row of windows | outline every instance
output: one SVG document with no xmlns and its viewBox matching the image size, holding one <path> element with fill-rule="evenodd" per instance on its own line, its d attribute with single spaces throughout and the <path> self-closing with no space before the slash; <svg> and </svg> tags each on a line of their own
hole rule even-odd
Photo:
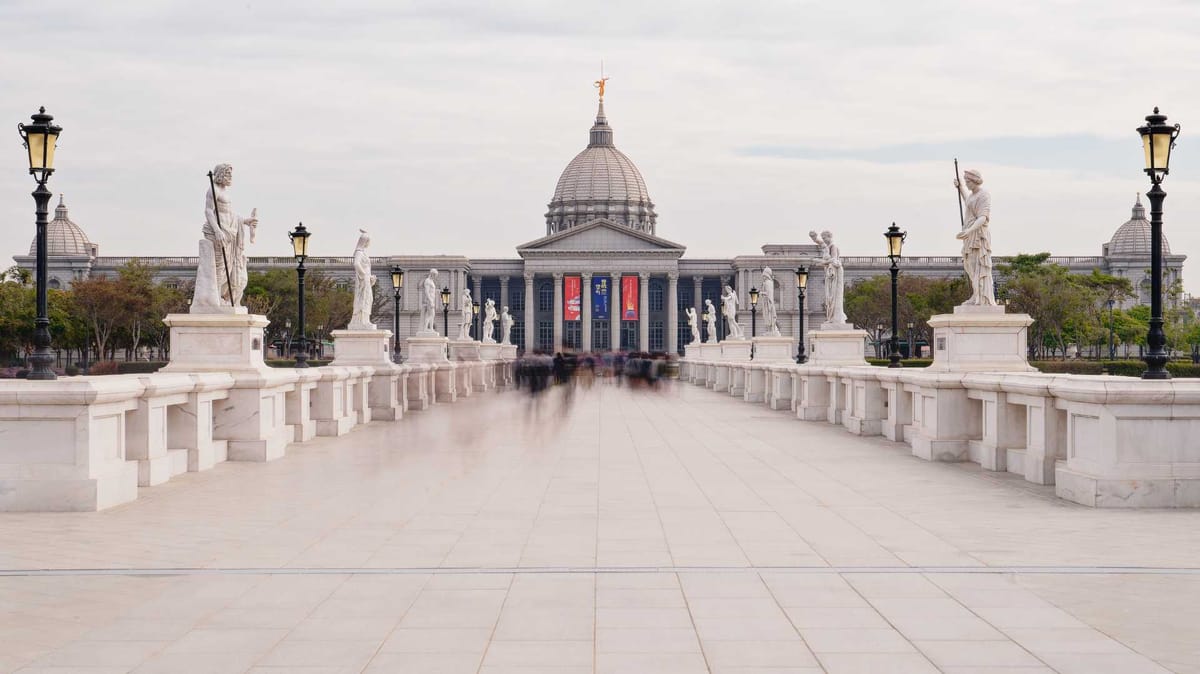
<svg viewBox="0 0 1200 674">
<path fill-rule="evenodd" d="M 649 280 L 648 301 L 650 311 L 664 311 L 665 283 L 656 279 Z M 552 282 L 546 282 L 539 285 L 538 290 L 538 311 L 551 313 L 554 309 L 554 287 Z M 692 292 L 690 288 L 681 287 L 677 287 L 677 309 L 682 311 L 687 307 L 692 305 Z M 523 309 L 523 297 L 520 305 L 515 299 L 509 304 L 514 310 Z M 619 302 L 613 301 L 614 306 Z"/>
</svg>

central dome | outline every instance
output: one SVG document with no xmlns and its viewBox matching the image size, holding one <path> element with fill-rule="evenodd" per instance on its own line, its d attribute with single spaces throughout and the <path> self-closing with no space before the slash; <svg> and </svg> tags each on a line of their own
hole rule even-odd
<svg viewBox="0 0 1200 674">
<path fill-rule="evenodd" d="M 60 202 L 56 208 L 54 219 L 48 223 L 46 231 L 47 245 L 47 254 L 51 257 L 95 257 L 97 253 L 97 248 L 78 225 L 70 220 L 67 208 L 60 194 Z M 36 256 L 37 237 L 31 242 L 29 256 Z"/>
<path fill-rule="evenodd" d="M 1114 257 L 1151 257 L 1151 224 L 1146 218 L 1145 209 L 1140 200 L 1140 193 L 1132 210 L 1132 218 L 1120 226 L 1116 231 L 1106 247 L 1107 254 Z M 1164 234 L 1162 240 L 1162 251 L 1164 255 L 1170 255 L 1170 247 Z"/>
<path fill-rule="evenodd" d="M 613 145 L 613 132 L 607 121 L 601 99 L 595 123 L 591 129 L 588 146 L 571 161 L 560 176 L 546 214 L 547 236 L 593 220 L 604 218 L 639 231 L 655 234 L 657 216 L 642 176 L 632 161 Z"/>
</svg>

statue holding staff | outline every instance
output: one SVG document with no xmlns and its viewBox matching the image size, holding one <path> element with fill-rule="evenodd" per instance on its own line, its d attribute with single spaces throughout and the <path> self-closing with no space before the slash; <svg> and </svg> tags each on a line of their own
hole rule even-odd
<svg viewBox="0 0 1200 674">
<path fill-rule="evenodd" d="M 247 282 L 247 262 L 245 250 L 248 237 L 250 243 L 254 243 L 258 221 L 255 208 L 249 217 L 241 217 L 234 212 L 229 194 L 233 179 L 233 168 L 230 164 L 217 164 L 210 175 L 210 189 L 206 192 L 205 223 L 202 229 L 205 239 L 211 242 L 214 253 L 214 276 L 221 305 L 236 307 L 242 306 L 242 298 Z"/>
<path fill-rule="evenodd" d="M 963 305 L 996 306 L 992 267 L 990 228 L 990 193 L 982 188 L 983 178 L 977 170 L 966 170 L 963 174 L 966 185 L 966 191 L 957 176 L 954 183 L 961 199 L 965 198 L 964 212 L 960 212 L 963 228 L 955 237 L 963 242 L 962 247 L 963 266 L 972 286 L 972 295 Z"/>
</svg>

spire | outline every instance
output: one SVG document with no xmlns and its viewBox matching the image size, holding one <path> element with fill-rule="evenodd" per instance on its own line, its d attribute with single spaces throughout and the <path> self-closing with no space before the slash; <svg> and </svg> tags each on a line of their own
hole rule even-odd
<svg viewBox="0 0 1200 674">
<path fill-rule="evenodd" d="M 613 132 L 607 121 L 604 109 L 603 100 L 601 97 L 595 122 L 590 131 L 589 147 L 611 147 L 614 145 L 613 138 Z"/>
<path fill-rule="evenodd" d="M 1132 220 L 1146 220 L 1145 209 L 1140 199 L 1140 192 L 1139 192 L 1132 210 Z"/>
<path fill-rule="evenodd" d="M 64 201 L 64 195 L 60 193 L 60 201 L 55 210 L 55 220 L 68 220 L 68 213 Z"/>
</svg>

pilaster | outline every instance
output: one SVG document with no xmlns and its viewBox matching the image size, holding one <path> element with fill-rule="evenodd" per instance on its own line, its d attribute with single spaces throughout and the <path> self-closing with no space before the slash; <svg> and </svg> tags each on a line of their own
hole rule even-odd
<svg viewBox="0 0 1200 674">
<path fill-rule="evenodd" d="M 591 311 L 592 307 L 591 296 L 592 272 L 581 272 L 581 296 L 580 300 L 581 306 L 581 350 L 589 353 L 592 349 Z"/>
<path fill-rule="evenodd" d="M 561 271 L 552 273 L 554 288 L 553 327 L 553 350 L 557 353 L 563 351 L 563 283 L 564 275 Z"/>
<path fill-rule="evenodd" d="M 638 276 L 640 280 L 639 289 L 639 350 L 644 352 L 649 351 L 649 335 L 648 296 L 649 272 L 639 272 Z"/>
</svg>

